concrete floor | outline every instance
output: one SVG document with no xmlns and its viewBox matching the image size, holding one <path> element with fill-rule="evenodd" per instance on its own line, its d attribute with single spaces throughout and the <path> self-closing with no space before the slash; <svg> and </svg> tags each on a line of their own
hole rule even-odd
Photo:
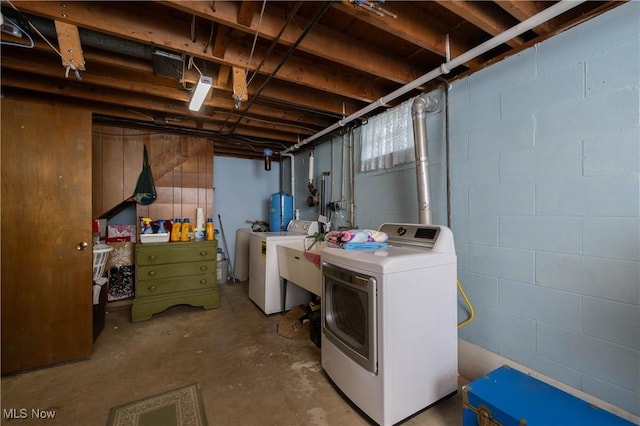
<svg viewBox="0 0 640 426">
<path fill-rule="evenodd" d="M 367 425 L 372 423 L 343 398 L 329 382 L 321 367 L 319 349 L 309 340 L 288 339 L 277 334 L 279 314 L 266 317 L 248 298 L 248 282 L 220 285 L 221 305 L 219 309 L 209 310 L 185 306 L 173 307 L 147 321 L 131 324 L 129 309 L 108 312 L 104 330 L 95 343 L 95 352 L 91 359 L 61 365 L 1 378 L 2 409 L 39 409 L 55 411 L 55 419 L 49 420 L 31 418 L 16 420 L 2 418 L 1 424 L 85 426 L 105 424 L 111 407 L 196 382 L 200 383 L 209 425 Z M 443 401 L 405 421 L 404 425 L 461 425 L 462 408 L 461 395 L 459 391 L 455 396 Z"/>
</svg>

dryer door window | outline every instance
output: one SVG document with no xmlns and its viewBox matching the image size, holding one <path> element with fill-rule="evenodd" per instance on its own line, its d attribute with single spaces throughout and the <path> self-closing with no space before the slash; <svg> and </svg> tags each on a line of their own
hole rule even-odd
<svg viewBox="0 0 640 426">
<path fill-rule="evenodd" d="M 376 282 L 375 278 L 350 271 L 327 264 L 323 264 L 323 327 L 324 335 L 346 355 L 371 372 L 377 373 L 376 334 Z"/>
</svg>

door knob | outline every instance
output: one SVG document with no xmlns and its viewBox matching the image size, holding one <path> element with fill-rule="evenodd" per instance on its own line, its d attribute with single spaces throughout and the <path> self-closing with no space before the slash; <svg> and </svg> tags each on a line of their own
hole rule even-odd
<svg viewBox="0 0 640 426">
<path fill-rule="evenodd" d="M 87 249 L 88 245 L 88 243 L 86 242 L 81 242 L 77 244 L 76 248 L 78 251 L 82 251 Z"/>
</svg>

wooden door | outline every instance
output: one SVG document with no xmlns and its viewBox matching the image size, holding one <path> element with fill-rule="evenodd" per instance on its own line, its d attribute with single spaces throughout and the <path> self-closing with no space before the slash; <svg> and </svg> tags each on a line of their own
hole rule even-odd
<svg viewBox="0 0 640 426">
<path fill-rule="evenodd" d="M 58 104 L 27 101 L 5 98 L 0 102 L 1 114 L 1 266 L 1 353 L 2 373 L 19 371 L 90 356 L 93 350 L 92 323 L 91 175 L 91 112 L 74 107 Z M 83 242 L 89 244 L 85 250 L 78 250 L 77 245 Z"/>
</svg>

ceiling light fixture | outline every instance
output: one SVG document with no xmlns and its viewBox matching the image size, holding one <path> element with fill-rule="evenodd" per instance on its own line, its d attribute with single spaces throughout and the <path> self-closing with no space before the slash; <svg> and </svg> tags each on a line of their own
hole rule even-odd
<svg viewBox="0 0 640 426">
<path fill-rule="evenodd" d="M 192 66 L 196 69 L 200 76 L 193 92 L 189 107 L 190 111 L 199 111 L 213 84 L 213 81 L 211 77 L 203 75 L 199 68 L 194 64 L 193 57 L 189 57 L 189 70 Z"/>
<path fill-rule="evenodd" d="M 212 78 L 207 76 L 201 75 L 198 81 L 194 91 L 188 108 L 192 111 L 199 111 L 208 93 L 212 86 Z"/>
</svg>

